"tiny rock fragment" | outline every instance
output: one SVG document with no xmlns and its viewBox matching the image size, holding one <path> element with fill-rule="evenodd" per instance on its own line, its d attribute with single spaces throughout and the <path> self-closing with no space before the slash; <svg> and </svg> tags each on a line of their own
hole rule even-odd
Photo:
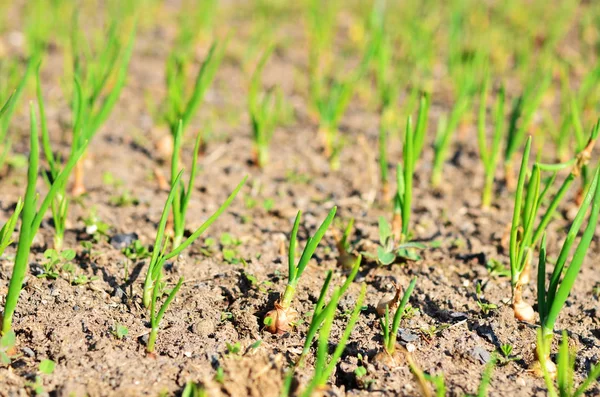
<svg viewBox="0 0 600 397">
<path fill-rule="evenodd" d="M 135 241 L 139 239 L 137 233 L 125 233 L 121 234 L 117 234 L 111 237 L 110 243 L 113 247 L 119 250 L 125 248 Z"/>
<path fill-rule="evenodd" d="M 491 354 L 484 348 L 480 346 L 475 346 L 469 353 L 471 357 L 478 361 L 482 364 L 485 364 L 489 362 L 491 358 Z"/>
</svg>

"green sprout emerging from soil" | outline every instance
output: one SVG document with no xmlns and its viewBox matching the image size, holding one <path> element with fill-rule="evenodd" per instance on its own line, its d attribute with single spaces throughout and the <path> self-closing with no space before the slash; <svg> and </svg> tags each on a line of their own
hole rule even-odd
<svg viewBox="0 0 600 397">
<path fill-rule="evenodd" d="M 15 261 L 5 302 L 4 311 L 2 315 L 2 336 L 12 330 L 12 322 L 27 269 L 31 245 L 46 212 L 65 183 L 71 171 L 87 147 L 87 142 L 83 143 L 77 152 L 69 158 L 63 169 L 58 173 L 46 195 L 38 207 L 38 199 L 36 189 L 36 185 L 39 168 L 39 136 L 35 111 L 33 104 L 30 104 L 30 151 L 26 190 L 23 202 L 22 219 Z"/>
<path fill-rule="evenodd" d="M 501 143 L 504 130 L 504 108 L 505 96 L 504 87 L 501 87 L 497 94 L 496 105 L 494 109 L 494 127 L 490 146 L 488 146 L 486 135 L 486 119 L 489 76 L 485 77 L 481 90 L 480 104 L 478 122 L 478 140 L 480 155 L 484 167 L 485 177 L 481 201 L 482 208 L 487 209 L 492 204 L 494 178 L 501 150 Z"/>
<path fill-rule="evenodd" d="M 21 212 L 23 208 L 24 204 L 22 199 L 19 199 L 16 204 L 15 208 L 12 214 L 4 225 L 0 229 L 0 257 L 2 256 L 6 248 L 13 242 L 12 235 L 14 231 Z"/>
<path fill-rule="evenodd" d="M 260 59 L 252 76 L 248 96 L 248 106 L 251 119 L 252 133 L 254 147 L 253 154 L 254 163 L 262 169 L 268 161 L 268 148 L 276 125 L 280 117 L 277 102 L 278 98 L 273 91 L 266 92 L 261 95 L 260 91 L 261 81 L 261 77 L 266 63 L 274 50 L 274 46 L 270 46 L 264 53 Z"/>
<path fill-rule="evenodd" d="M 198 134 L 195 143 L 192 160 L 191 170 L 187 187 L 181 180 L 175 187 L 176 192 L 172 207 L 173 223 L 173 245 L 178 246 L 181 242 L 184 236 L 185 230 L 185 223 L 187 211 L 194 185 L 198 169 L 198 155 L 200 148 L 201 138 L 201 134 Z M 172 183 L 177 178 L 177 174 L 180 167 L 180 160 L 183 132 L 183 122 L 180 120 L 179 125 L 174 137 L 174 147 L 171 162 L 171 179 Z"/>
<path fill-rule="evenodd" d="M 295 295 L 298 283 L 302 275 L 320 242 L 334 218 L 337 208 L 333 207 L 314 235 L 307 240 L 305 247 L 297 264 L 295 258 L 298 230 L 300 225 L 301 211 L 299 211 L 296 217 L 290 238 L 288 253 L 288 282 L 285 290 L 282 296 L 275 304 L 275 308 L 265 315 L 264 322 L 267 330 L 272 333 L 282 334 L 290 331 L 298 316 L 297 311 L 290 306 Z"/>
<path fill-rule="evenodd" d="M 552 366 L 547 349 L 551 344 L 554 333 L 554 327 L 562 308 L 565 304 L 575 283 L 595 232 L 600 212 L 600 167 L 596 172 L 581 206 L 571 226 L 554 267 L 549 284 L 546 280 L 546 269 L 547 265 L 546 242 L 545 235 L 542 239 L 539 260 L 537 281 L 538 285 L 538 310 L 540 315 L 541 335 L 543 342 L 540 352 L 545 352 L 546 369 L 551 373 L 556 372 L 556 368 Z M 588 222 L 568 266 L 567 261 L 576 238 L 579 233 L 591 204 L 591 208 Z"/>
<path fill-rule="evenodd" d="M 317 390 L 325 386 L 329 378 L 334 372 L 338 362 L 344 351 L 349 338 L 358 319 L 366 293 L 366 284 L 362 283 L 361 291 L 342 335 L 339 340 L 333 353 L 329 354 L 329 347 L 333 322 L 337 305 L 341 296 L 341 289 L 334 290 L 330 303 L 325 307 L 323 312 L 324 320 L 319 332 L 317 349 L 314 367 L 314 375 L 306 388 L 301 395 L 303 397 L 310 397 Z"/>
<path fill-rule="evenodd" d="M 74 84 L 72 108 L 73 112 L 73 127 L 70 158 L 81 149 L 83 143 L 91 141 L 100 128 L 107 121 L 119 98 L 126 81 L 129 63 L 133 50 L 136 33 L 136 20 L 132 24 L 128 36 L 125 41 L 120 37 L 125 21 L 113 21 L 107 33 L 107 39 L 104 47 L 92 57 L 82 57 L 82 48 L 89 43 L 80 43 L 86 39 L 81 35 L 77 15 L 75 15 L 71 40 L 71 49 L 73 56 Z M 75 168 L 73 185 L 71 191 L 72 195 L 77 196 L 86 192 L 84 181 L 84 172 L 83 163 L 78 163 Z M 114 79 L 112 85 L 107 84 Z"/>
<path fill-rule="evenodd" d="M 0 98 L 8 98 L 0 109 L 0 171 L 5 163 L 12 145 L 12 140 L 8 134 L 9 125 L 25 88 L 29 77 L 33 72 L 40 59 L 41 55 L 37 53 L 28 60 L 23 76 L 18 76 L 18 80 L 14 82 L 15 86 L 10 87 L 6 86 L 0 86 Z M 14 65 L 15 72 L 17 72 L 18 66 Z"/>
<path fill-rule="evenodd" d="M 537 354 L 538 354 L 541 371 L 548 389 L 548 396 L 553 397 L 577 397 L 585 395 L 586 391 L 594 384 L 600 375 L 600 365 L 594 365 L 581 384 L 576 389 L 574 384 L 575 376 L 574 366 L 576 354 L 569 347 L 567 331 L 563 331 L 557 359 L 558 367 L 556 368 L 553 363 L 549 361 L 548 353 L 550 345 L 543 335 L 543 330 L 539 329 L 538 334 Z M 554 369 L 555 374 L 548 370 L 549 366 Z M 554 384 L 555 377 L 558 388 L 558 393 Z"/>
<path fill-rule="evenodd" d="M 511 227 L 509 248 L 511 272 L 511 281 L 514 311 L 517 319 L 529 322 L 534 322 L 533 308 L 522 300 L 522 287 L 529 283 L 531 263 L 534 251 L 543 234 L 553 217 L 560 203 L 584 164 L 589 161 L 591 151 L 600 131 L 597 123 L 590 136 L 589 142 L 585 149 L 570 161 L 565 163 L 550 165 L 535 163 L 526 187 L 525 183 L 527 175 L 528 159 L 531 148 L 531 137 L 527 140 L 521 165 L 517 186 L 513 216 Z M 548 205 L 537 225 L 535 223 L 542 204 L 556 177 L 557 171 L 572 166 L 570 174 L 566 177 L 561 186 Z M 541 188 L 541 174 L 543 170 L 554 172 L 552 176 L 546 183 L 545 187 Z"/>
<path fill-rule="evenodd" d="M 243 179 L 216 212 L 212 215 L 181 244 L 172 246 L 169 251 L 169 240 L 165 235 L 165 231 L 168 215 L 176 195 L 183 171 L 180 171 L 173 182 L 170 192 L 165 204 L 159 224 L 148 269 L 146 275 L 143 292 L 143 305 L 150 310 L 150 318 L 151 330 L 146 350 L 149 355 L 153 355 L 160 324 L 165 312 L 183 283 L 183 277 L 180 277 L 176 285 L 171 289 L 163 303 L 159 306 L 158 300 L 164 294 L 163 269 L 166 261 L 177 257 L 201 235 L 229 206 L 245 183 L 247 178 Z"/>
<path fill-rule="evenodd" d="M 382 306 L 384 314 L 380 321 L 383 333 L 383 337 L 384 353 L 392 358 L 396 350 L 396 339 L 401 320 L 405 313 L 405 308 L 416 284 L 417 279 L 413 278 L 403 295 L 399 305 L 398 302 L 400 295 L 400 288 L 396 287 L 397 291 L 391 301 L 384 301 L 379 303 L 377 308 L 380 315 Z M 393 317 L 393 321 L 390 329 L 390 311 L 395 310 Z"/>
</svg>

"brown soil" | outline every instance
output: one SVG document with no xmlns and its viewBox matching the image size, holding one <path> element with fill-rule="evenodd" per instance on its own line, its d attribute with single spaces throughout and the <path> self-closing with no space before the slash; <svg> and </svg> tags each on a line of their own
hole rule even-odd
<svg viewBox="0 0 600 397">
<path fill-rule="evenodd" d="M 355 100 L 341 126 L 349 141 L 342 154 L 340 172 L 329 172 L 316 135 L 317 127 L 308 115 L 303 95 L 292 82 L 304 64 L 305 52 L 291 47 L 274 56 L 265 73 L 267 84 L 281 84 L 296 112 L 296 122 L 276 131 L 271 147 L 271 162 L 262 172 L 251 166 L 251 138 L 245 107 L 247 77 L 234 53 L 224 61 L 199 115 L 185 137 L 191 144 L 195 131 L 209 125 L 212 131 L 187 220 L 192 230 L 211 214 L 246 173 L 251 179 L 233 205 L 204 236 L 218 239 L 226 231 L 241 242 L 236 250 L 245 263 L 227 264 L 219 246 L 211 254 L 202 250 L 204 238 L 165 270 L 169 284 L 184 276 L 185 284 L 164 317 L 154 359 L 146 357 L 143 339 L 149 332 L 147 311 L 141 306 L 141 287 L 148 260 L 130 265 L 130 279 L 125 281 L 125 256 L 105 241 L 94 243 L 90 255 L 78 243 L 86 237 L 82 220 L 95 207 L 100 218 L 112 226 L 111 233 L 136 232 L 145 245 L 151 244 L 166 195 L 153 179 L 153 143 L 167 130 L 153 121 L 146 102 L 162 98 L 164 61 L 173 29 L 142 30 L 137 41 L 126 88 L 114 113 L 95 139 L 86 160 L 86 183 L 90 193 L 72 206 L 65 247 L 77 249 L 76 273 L 98 277 L 88 284 L 74 287 L 66 279 L 48 280 L 35 277 L 45 249 L 51 246 L 53 230 L 49 221 L 43 224 L 30 259 L 31 269 L 19 302 L 14 327 L 23 356 L 8 367 L 0 367 L 0 396 L 24 396 L 41 360 L 48 357 L 57 363 L 54 374 L 42 376 L 45 390 L 54 395 L 131 396 L 179 393 L 188 380 L 203 382 L 211 395 L 252 396 L 279 396 L 286 369 L 298 357 L 308 325 L 305 321 L 289 334 L 274 336 L 261 329 L 262 317 L 285 287 L 287 267 L 285 248 L 296 210 L 304 210 L 299 242 L 304 243 L 333 205 L 339 206 L 337 219 L 356 218 L 353 243 L 371 250 L 377 240 L 377 218 L 390 215 L 390 209 L 373 202 L 378 189 L 376 172 L 377 116 Z M 384 267 L 365 259 L 357 280 L 342 299 L 331 337 L 334 344 L 347 322 L 342 314 L 353 307 L 362 280 L 368 284 L 367 309 L 363 311 L 327 391 L 331 395 L 418 395 L 417 385 L 405 362 L 398 360 L 392 367 L 372 360 L 381 349 L 381 333 L 374 307 L 382 296 L 392 290 L 392 281 L 405 286 L 414 275 L 419 279 L 409 304 L 419 310 L 401 326 L 419 337 L 414 342 L 414 360 L 426 373 L 443 373 L 450 396 L 476 392 L 484 365 L 474 357 L 473 348 L 493 352 L 502 344 L 511 344 L 518 359 L 495 369 L 490 390 L 492 396 L 545 395 L 544 382 L 527 370 L 534 360 L 535 328 L 515 322 L 509 305 L 510 287 L 507 277 L 490 277 L 485 265 L 490 257 L 509 264 L 501 240 L 512 212 L 511 194 L 500 188 L 490 212 L 480 211 L 479 200 L 483 177 L 472 126 L 463 139 L 453 147 L 453 159 L 444 166 L 445 183 L 439 191 L 432 191 L 428 182 L 433 151 L 427 147 L 417 169 L 412 230 L 416 240 L 440 245 L 423 251 L 423 261 Z M 569 331 L 570 342 L 577 351 L 576 372 L 580 378 L 600 356 L 600 306 L 592 291 L 600 279 L 594 264 L 600 260 L 600 248 L 596 237 L 556 329 Z M 300 283 L 294 306 L 302 315 L 311 311 L 327 270 L 336 268 L 337 252 L 331 231 L 321 244 Z M 43 72 L 50 129 L 59 142 L 61 123 L 70 113 L 60 90 L 63 56 L 57 49 L 46 58 Z M 26 169 L 14 169 L 1 179 L 1 217 L 3 222 L 24 188 Z M 555 256 L 573 213 L 572 195 L 549 229 L 549 252 Z M 12 246 L 0 261 L 0 296 L 6 296 L 14 251 Z M 25 111 L 14 118 L 15 131 L 24 137 L 16 146 L 16 152 L 28 153 Z M 475 285 L 483 282 L 485 299 L 500 306 L 484 316 L 475 300 Z M 110 205 L 110 199 L 127 188 L 140 204 L 121 207 Z M 435 96 L 429 123 L 429 138 L 433 136 L 439 114 L 449 108 Z M 294 387 L 306 384 L 312 373 L 312 358 L 295 374 Z M 107 186 L 101 177 L 106 171 L 124 182 L 124 187 Z M 128 327 L 129 335 L 119 341 L 111 332 L 117 323 Z M 390 160 L 400 160 L 400 141 L 391 139 Z M 361 381 L 353 374 L 363 356 L 368 373 Z M 229 354 L 226 344 L 240 342 L 241 354 Z M 268 212 L 261 207 L 264 199 L 274 199 L 274 207 Z M 336 269 L 333 285 L 342 284 L 345 275 Z M 526 287 L 524 297 L 534 303 L 533 286 Z M 219 367 L 224 371 L 222 384 L 214 378 Z M 183 161 L 189 164 L 191 145 L 187 145 Z M 234 37 L 231 51 L 244 44 Z M 598 395 L 600 388 L 594 386 L 589 395 Z M 248 198 L 259 203 L 248 209 Z M 260 284 L 253 284 L 246 275 L 254 276 Z"/>
</svg>

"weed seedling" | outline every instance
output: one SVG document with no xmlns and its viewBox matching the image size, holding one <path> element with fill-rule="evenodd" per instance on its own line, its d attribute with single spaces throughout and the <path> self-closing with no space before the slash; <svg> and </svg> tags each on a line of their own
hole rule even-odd
<svg viewBox="0 0 600 397">
<path fill-rule="evenodd" d="M 380 244 L 377 248 L 377 253 L 375 258 L 380 264 L 384 266 L 392 264 L 399 258 L 415 261 L 420 259 L 420 256 L 415 253 L 412 249 L 423 249 L 427 247 L 423 244 L 415 242 L 409 242 L 398 244 L 396 244 L 396 237 L 393 232 L 393 226 L 383 217 L 379 217 L 379 240 Z M 363 253 L 366 257 L 375 257 L 371 254 L 367 253 Z"/>
<path fill-rule="evenodd" d="M 53 249 L 49 249 L 44 252 L 44 256 L 46 260 L 43 264 L 44 272 L 37 276 L 41 278 L 55 279 L 59 276 L 58 269 L 59 265 L 68 263 L 74 259 L 76 254 L 74 250 L 66 250 L 59 252 Z"/>
<path fill-rule="evenodd" d="M 285 290 L 282 296 L 275 304 L 275 309 L 270 311 L 265 315 L 264 322 L 267 330 L 272 333 L 282 334 L 289 331 L 296 320 L 298 316 L 297 312 L 291 307 L 291 303 L 295 294 L 298 283 L 302 274 L 306 268 L 318 245 L 325 234 L 335 215 L 337 207 L 333 207 L 314 235 L 308 239 L 305 247 L 297 264 L 295 258 L 298 230 L 300 225 L 301 211 L 299 211 L 296 217 L 290 238 L 288 253 L 288 282 Z"/>
</svg>

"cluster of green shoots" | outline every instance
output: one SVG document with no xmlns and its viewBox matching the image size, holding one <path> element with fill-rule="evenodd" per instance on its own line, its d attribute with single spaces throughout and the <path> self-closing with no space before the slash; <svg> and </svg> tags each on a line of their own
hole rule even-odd
<svg viewBox="0 0 600 397">
<path fill-rule="evenodd" d="M 400 290 L 399 286 L 391 301 L 384 300 L 379 303 L 377 308 L 379 313 L 382 311 L 384 312 L 383 316 L 380 320 L 383 333 L 383 343 L 385 353 L 392 357 L 396 350 L 396 339 L 401 320 L 405 313 L 405 308 L 416 284 L 417 279 L 413 278 L 403 295 L 399 305 L 398 302 L 400 295 Z M 395 309 L 393 320 L 390 325 L 390 311 Z"/>
<path fill-rule="evenodd" d="M 30 150 L 26 192 L 22 204 L 21 217 L 22 221 L 20 229 L 16 256 L 2 315 L 2 335 L 10 332 L 12 328 L 12 322 L 27 269 L 31 246 L 45 214 L 65 184 L 70 173 L 84 152 L 87 146 L 87 142 L 83 143 L 79 149 L 71 156 L 62 169 L 53 180 L 46 195 L 39 205 L 40 201 L 36 189 L 39 167 L 39 135 L 34 105 L 30 104 Z"/>
<path fill-rule="evenodd" d="M 317 338 L 314 367 L 314 373 L 308 384 L 298 395 L 305 396 L 311 396 L 315 391 L 323 388 L 335 370 L 338 362 L 342 355 L 362 309 L 366 293 L 366 284 L 362 284 L 361 290 L 354 307 L 349 316 L 347 324 L 332 354 L 329 353 L 332 325 L 340 299 L 346 292 L 354 280 L 360 267 L 361 257 L 359 256 L 355 261 L 352 269 L 342 286 L 335 288 L 328 302 L 326 298 L 333 275 L 333 271 L 328 271 L 313 311 L 302 352 L 296 363 L 296 367 L 303 365 L 313 343 Z M 292 368 L 288 374 L 282 395 L 289 395 L 294 372 Z"/>
<path fill-rule="evenodd" d="M 18 64 L 10 65 L 10 70 L 6 71 L 9 77 L 4 84 L 0 83 L 0 98 L 8 98 L 0 110 L 0 170 L 2 169 L 8 157 L 11 147 L 11 139 L 8 133 L 10 122 L 25 88 L 29 77 L 33 72 L 36 65 L 39 61 L 40 55 L 38 54 L 30 58 L 27 63 L 26 68 L 22 76 L 19 73 Z M 5 72 L 3 66 L 0 62 L 0 71 Z"/>
<path fill-rule="evenodd" d="M 556 368 L 549 359 L 549 350 L 554 334 L 554 327 L 560 313 L 568 298 L 577 278 L 595 232 L 600 212 L 600 169 L 597 169 L 577 214 L 571 225 L 554 266 L 549 283 L 546 281 L 547 257 L 545 235 L 542 239 L 539 258 L 537 281 L 537 296 L 538 310 L 540 317 L 540 336 L 541 344 L 538 348 L 544 371 L 556 372 Z M 588 220 L 570 261 L 568 261 L 572 248 L 585 220 L 589 210 Z M 559 377 L 565 376 L 559 372 Z"/>
<path fill-rule="evenodd" d="M 213 214 L 184 241 L 179 244 L 170 244 L 169 238 L 165 235 L 165 231 L 170 210 L 178 193 L 180 181 L 183 171 L 180 171 L 174 179 L 160 219 L 149 265 L 146 275 L 143 290 L 143 305 L 150 310 L 150 321 L 151 329 L 146 350 L 149 355 L 153 355 L 156 341 L 161 321 L 168 307 L 183 283 L 183 277 L 180 277 L 176 285 L 167 294 L 163 278 L 163 268 L 167 261 L 176 258 L 200 236 L 230 205 L 246 181 L 246 177 L 242 180 L 225 201 Z M 165 293 L 167 297 L 160 306 L 159 300 Z"/>
<path fill-rule="evenodd" d="M 73 57 L 74 87 L 72 105 L 73 120 L 70 158 L 86 143 L 91 141 L 102 125 L 106 122 L 118 100 L 125 84 L 136 33 L 136 20 L 132 23 L 128 37 L 124 40 L 121 36 L 125 23 L 124 21 L 113 21 L 107 33 L 106 42 L 101 50 L 92 56 L 82 57 L 81 53 L 83 48 L 89 48 L 89 43 L 81 44 L 81 40 L 86 41 L 78 24 L 77 14 L 75 15 L 72 29 L 71 48 Z M 75 197 L 85 192 L 83 163 L 78 163 L 75 169 L 73 186 L 71 192 Z M 49 157 L 50 152 L 45 152 L 49 162 L 53 160 Z"/>
<path fill-rule="evenodd" d="M 530 270 L 533 254 L 543 234 L 553 217 L 559 205 L 582 168 L 589 160 L 593 146 L 598 137 L 600 124 L 596 124 L 592 132 L 588 143 L 582 152 L 566 163 L 548 165 L 539 163 L 535 163 L 526 185 L 529 157 L 531 149 L 531 137 L 527 140 L 520 169 L 516 192 L 513 216 L 510 233 L 509 252 L 511 271 L 511 280 L 513 303 L 516 318 L 529 322 L 534 322 L 534 315 L 533 308 L 522 300 L 522 288 L 530 281 Z M 540 209 L 557 176 L 557 172 L 571 166 L 571 171 L 549 203 L 536 226 Z M 541 171 L 549 171 L 553 173 L 542 189 Z"/>
<path fill-rule="evenodd" d="M 175 196 L 172 207 L 173 233 L 173 245 L 178 246 L 181 242 L 184 236 L 186 215 L 189 203 L 193 189 L 198 169 L 198 158 L 201 141 L 201 134 L 198 134 L 194 145 L 191 169 L 187 186 L 180 178 L 177 184 L 172 187 L 175 191 Z M 181 120 L 175 133 L 174 138 L 174 145 L 171 160 L 171 181 L 174 183 L 178 175 L 180 167 L 180 161 L 183 133 L 183 123 Z"/>
<path fill-rule="evenodd" d="M 267 91 L 261 95 L 260 91 L 261 83 L 261 77 L 266 63 L 274 50 L 274 46 L 269 46 L 260 59 L 252 76 L 249 89 L 248 98 L 248 107 L 251 120 L 253 144 L 254 144 L 253 153 L 254 162 L 258 167 L 262 168 L 267 164 L 269 155 L 269 144 L 272 138 L 274 130 L 280 118 L 277 97 L 273 91 Z"/>
<path fill-rule="evenodd" d="M 282 334 L 290 331 L 297 319 L 298 315 L 296 310 L 290 306 L 295 295 L 299 280 L 305 270 L 317 247 L 329 227 L 335 216 L 337 207 L 333 207 L 326 218 L 316 231 L 314 235 L 307 240 L 305 247 L 297 264 L 295 257 L 296 254 L 297 235 L 300 224 L 301 214 L 300 210 L 296 217 L 290 238 L 288 253 L 288 282 L 285 290 L 282 296 L 274 305 L 274 309 L 270 311 L 265 315 L 264 322 L 266 328 L 270 333 Z"/>
<path fill-rule="evenodd" d="M 171 134 L 168 141 L 159 142 L 158 150 L 160 155 L 166 158 L 171 157 L 172 144 L 181 123 L 183 131 L 187 127 L 198 110 L 208 89 L 213 81 L 219 66 L 223 58 L 227 44 L 227 39 L 221 42 L 217 41 L 213 42 L 201 66 L 198 71 L 192 89 L 188 89 L 189 70 L 193 61 L 192 40 L 183 28 L 177 43 L 167 59 L 166 72 L 166 81 L 167 95 L 165 99 L 165 111 L 164 118 L 169 127 Z"/>
<path fill-rule="evenodd" d="M 482 86 L 481 91 L 478 121 L 478 142 L 480 154 L 483 165 L 485 178 L 482 192 L 481 203 L 483 209 L 489 208 L 492 202 L 495 173 L 497 166 L 501 150 L 501 144 L 504 127 L 504 110 L 505 94 L 503 86 L 497 93 L 496 104 L 493 114 L 494 118 L 494 125 L 491 143 L 488 147 L 486 135 L 486 122 L 487 102 L 490 78 L 487 75 Z"/>
<path fill-rule="evenodd" d="M 543 331 L 540 329 L 538 333 L 537 353 L 540 361 L 541 369 L 548 391 L 549 397 L 576 397 L 583 396 L 590 387 L 592 387 L 600 375 L 600 365 L 594 365 L 587 376 L 576 389 L 574 384 L 575 374 L 574 368 L 575 362 L 575 352 L 571 351 L 569 347 L 567 331 L 563 331 L 557 359 L 556 373 L 549 372 L 548 367 L 554 368 L 554 364 L 549 360 L 548 355 L 550 344 L 543 336 Z M 554 384 L 555 377 L 558 388 L 558 392 Z"/>
</svg>

